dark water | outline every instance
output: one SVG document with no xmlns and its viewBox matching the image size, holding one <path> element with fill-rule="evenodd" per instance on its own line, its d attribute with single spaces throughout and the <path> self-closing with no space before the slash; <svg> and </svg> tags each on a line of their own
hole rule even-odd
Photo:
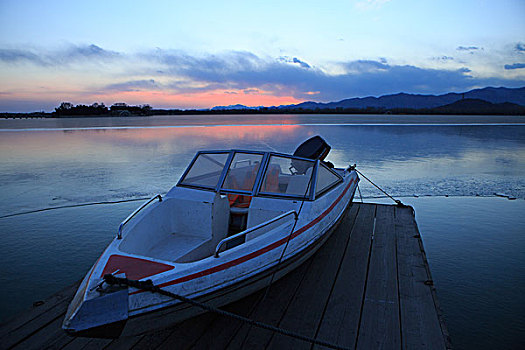
<svg viewBox="0 0 525 350">
<path fill-rule="evenodd" d="M 319 133 L 333 146 L 329 159 L 338 167 L 356 163 L 359 169 L 388 191 L 414 206 L 441 304 L 455 348 L 490 349 L 523 348 L 525 336 L 525 303 L 521 296 L 525 285 L 525 125 L 385 125 L 384 115 L 374 120 L 382 125 L 356 125 L 332 116 L 285 116 L 286 123 L 270 119 L 272 123 L 290 125 L 188 126 L 203 124 L 265 124 L 261 117 L 240 119 L 236 117 L 194 117 L 185 124 L 162 117 L 157 119 L 138 118 L 131 123 L 135 128 L 122 128 L 122 119 L 113 122 L 117 129 L 98 120 L 75 120 L 66 125 L 34 125 L 41 121 L 30 121 L 29 127 L 36 127 L 41 130 L 12 131 L 23 127 L 23 121 L 6 121 L 0 126 L 0 200 L 0 217 L 42 208 L 147 197 L 159 193 L 164 194 L 176 181 L 197 150 L 230 148 L 271 149 L 291 153 L 301 141 Z M 5 250 L 0 257 L 0 320 L 4 320 L 23 309 L 81 278 L 115 234 L 120 221 L 139 205 L 141 201 L 70 208 L 0 218 L 0 233 Z M 364 197 L 381 195 L 363 180 L 361 190 Z M 473 122 L 504 123 L 498 117 L 490 119 L 469 119 Z M 492 197 L 495 192 L 519 198 L 513 201 Z M 401 123 L 419 124 L 415 118 Z M 447 118 L 446 124 L 459 124 Z"/>
</svg>

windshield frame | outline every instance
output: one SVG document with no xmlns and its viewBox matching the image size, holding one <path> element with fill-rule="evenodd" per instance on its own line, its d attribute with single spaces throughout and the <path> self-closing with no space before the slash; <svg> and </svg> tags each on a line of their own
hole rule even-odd
<svg viewBox="0 0 525 350">
<path fill-rule="evenodd" d="M 267 162 L 268 153 L 263 151 L 258 151 L 240 150 L 236 149 L 230 151 L 230 156 L 227 162 L 224 167 L 222 176 L 219 180 L 217 188 L 217 192 L 224 193 L 243 194 L 245 195 L 256 196 L 258 187 L 261 180 L 261 169 L 265 169 Z M 257 171 L 256 177 L 251 191 L 234 189 L 224 188 L 224 184 L 234 158 L 237 153 L 255 154 L 262 155 L 262 158 L 259 167 Z"/>
<path fill-rule="evenodd" d="M 195 185 L 184 183 L 183 182 L 190 171 L 199 157 L 204 154 L 228 154 L 228 156 L 221 172 L 218 183 L 222 183 L 223 177 L 225 176 L 224 171 L 225 167 L 230 164 L 232 156 L 231 151 L 225 150 L 213 150 L 209 151 L 198 151 L 190 163 L 187 167 L 177 183 L 176 186 L 180 186 L 211 191 L 218 191 L 218 187 L 217 183 L 214 187 L 211 186 Z"/>
<path fill-rule="evenodd" d="M 315 194 L 316 189 L 314 189 L 314 194 L 313 199 L 318 198 L 337 186 L 342 182 L 344 181 L 342 176 L 335 171 L 331 168 L 324 164 L 320 163 L 320 165 L 330 172 L 338 178 L 338 181 L 335 182 L 321 190 L 319 193 Z M 316 172 L 316 180 L 318 177 L 318 172 Z M 317 180 L 316 182 L 316 187 L 317 185 Z"/>
<path fill-rule="evenodd" d="M 314 196 L 315 188 L 317 180 L 317 173 L 318 165 L 319 161 L 300 157 L 293 156 L 285 154 L 274 152 L 270 152 L 268 155 L 267 164 L 265 164 L 264 171 L 261 172 L 261 180 L 258 186 L 257 190 L 257 195 L 262 197 L 266 197 L 286 199 L 313 200 Z M 310 188 L 308 192 L 305 196 L 273 192 L 265 192 L 261 191 L 261 186 L 262 188 L 264 178 L 268 169 L 268 164 L 270 161 L 271 156 L 273 156 L 299 160 L 306 161 L 313 163 L 313 167 L 312 172 L 309 183 Z"/>
<path fill-rule="evenodd" d="M 273 198 L 299 200 L 306 200 L 311 201 L 315 199 L 315 190 L 317 183 L 317 173 L 320 165 L 320 161 L 278 152 L 259 151 L 255 151 L 236 149 L 230 150 L 208 150 L 198 151 L 190 163 L 181 176 L 176 186 L 184 187 L 227 194 L 227 193 L 248 195 L 253 197 L 257 196 L 269 198 Z M 311 177 L 309 193 L 305 196 L 261 191 L 262 184 L 267 170 L 270 159 L 273 156 L 301 160 L 310 162 L 314 164 Z M 254 184 L 251 191 L 224 188 L 224 183 L 231 166 L 233 160 L 236 153 L 256 154 L 263 155 L 258 169 Z M 183 183 L 188 173 L 195 163 L 199 156 L 204 154 L 228 154 L 227 158 L 218 181 L 215 187 L 210 187 L 198 185 L 187 184 Z M 336 175 L 342 180 L 341 176 L 334 172 L 332 172 Z"/>
</svg>

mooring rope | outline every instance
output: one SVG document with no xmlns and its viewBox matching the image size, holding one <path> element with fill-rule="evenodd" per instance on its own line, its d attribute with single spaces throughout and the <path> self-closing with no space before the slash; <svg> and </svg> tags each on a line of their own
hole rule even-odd
<svg viewBox="0 0 525 350">
<path fill-rule="evenodd" d="M 384 190 L 377 185 L 371 180 L 367 177 L 360 171 L 357 169 L 355 165 L 348 167 L 352 170 L 354 170 L 365 179 L 382 192 L 389 198 L 393 200 L 398 206 L 405 206 L 401 201 L 394 198 Z"/>
<path fill-rule="evenodd" d="M 5 218 L 28 214 L 60 209 L 69 208 L 73 208 L 80 207 L 97 205 L 114 204 L 129 202 L 138 201 L 142 201 L 150 198 L 135 198 L 133 199 L 127 199 L 112 201 L 105 201 L 85 203 L 67 205 L 52 207 L 43 208 L 27 211 L 14 213 L 1 216 L 0 215 L 0 219 Z"/>
<path fill-rule="evenodd" d="M 111 274 L 107 274 L 103 277 L 105 282 L 111 285 L 123 285 L 154 293 L 156 293 L 173 298 L 208 311 L 243 322 L 256 327 L 268 330 L 313 344 L 319 345 L 334 349 L 343 350 L 349 349 L 331 343 L 298 334 L 288 330 L 272 326 L 268 324 L 260 322 L 254 320 L 237 314 L 213 307 L 190 298 L 167 291 L 153 284 L 152 280 L 141 281 L 118 277 Z"/>
</svg>

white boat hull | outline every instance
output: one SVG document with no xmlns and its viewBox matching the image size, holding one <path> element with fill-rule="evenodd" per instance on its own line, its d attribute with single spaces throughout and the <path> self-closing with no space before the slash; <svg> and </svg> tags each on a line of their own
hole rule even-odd
<svg viewBox="0 0 525 350">
<path fill-rule="evenodd" d="M 282 261 L 278 270 L 273 269 L 264 271 L 261 276 L 257 276 L 220 290 L 216 293 L 204 296 L 195 300 L 209 306 L 217 308 L 232 303 L 252 294 L 268 286 L 270 282 L 274 283 L 301 265 L 319 250 L 329 238 L 336 227 L 334 226 L 313 247 L 291 261 Z M 173 306 L 132 317 L 128 321 L 121 336 L 132 336 L 148 332 L 155 329 L 166 328 L 182 321 L 199 315 L 206 312 L 204 309 L 183 303 L 179 303 Z"/>
<path fill-rule="evenodd" d="M 245 241 L 232 246 L 223 246 L 224 252 L 220 247 L 227 233 L 230 208 L 227 197 L 211 192 L 176 186 L 160 202 L 156 202 L 136 216 L 133 223 L 111 243 L 84 279 L 66 314 L 63 329 L 70 334 L 77 336 L 112 338 L 140 334 L 155 329 L 164 328 L 204 312 L 204 309 L 158 294 L 131 287 L 120 287 L 110 286 L 104 282 L 103 275 L 110 274 L 134 280 L 151 280 L 153 284 L 169 292 L 186 297 L 215 308 L 231 303 L 262 289 L 281 278 L 300 265 L 317 251 L 327 240 L 351 203 L 359 180 L 355 171 L 338 169 L 339 182 L 314 200 L 278 199 L 262 196 L 253 197 L 247 210 L 248 228 L 240 234 Z"/>
</svg>

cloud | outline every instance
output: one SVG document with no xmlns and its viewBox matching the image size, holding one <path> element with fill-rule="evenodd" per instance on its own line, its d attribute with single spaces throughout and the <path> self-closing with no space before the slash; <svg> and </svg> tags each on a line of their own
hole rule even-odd
<svg viewBox="0 0 525 350">
<path fill-rule="evenodd" d="M 437 61 L 447 62 L 448 61 L 453 61 L 454 59 L 454 57 L 443 55 L 444 56 L 439 56 L 433 57 L 430 59 Z"/>
<path fill-rule="evenodd" d="M 510 70 L 519 69 L 525 68 L 525 63 L 515 63 L 513 64 L 508 64 L 504 65 L 504 69 L 506 70 Z"/>
<path fill-rule="evenodd" d="M 113 75 L 118 70 L 117 80 L 109 84 L 95 78 L 84 85 L 82 92 L 76 89 L 79 100 L 83 96 L 97 96 L 98 100 L 105 96 L 115 96 L 121 93 L 130 95 L 137 94 L 148 97 L 147 92 L 158 92 L 171 96 L 184 96 L 189 104 L 192 97 L 209 95 L 224 96 L 228 95 L 249 96 L 254 100 L 270 97 L 289 97 L 299 100 L 334 101 L 351 97 L 376 96 L 400 92 L 437 94 L 452 91 L 462 91 L 487 86 L 500 86 L 517 87 L 525 85 L 524 81 L 518 77 L 501 77 L 479 78 L 467 67 L 456 69 L 429 68 L 412 65 L 390 64 L 384 56 L 374 60 L 353 60 L 331 63 L 339 74 L 332 74 L 320 65 L 312 65 L 297 57 L 285 56 L 276 58 L 259 56 L 247 51 L 234 51 L 205 55 L 192 55 L 180 50 L 155 50 L 131 54 L 114 52 L 94 45 L 69 46 L 55 51 L 44 50 L 0 49 L 0 65 L 28 62 L 53 69 L 57 66 L 64 67 L 64 72 L 68 72 L 68 65 L 72 62 L 113 62 L 110 66 L 102 65 L 100 75 L 106 78 Z M 505 65 L 506 70 L 523 68 L 521 63 Z M 442 61 L 454 60 L 449 55 L 435 58 Z M 61 88 L 58 100 L 63 99 L 65 90 Z M 476 47 L 465 47 L 465 50 L 480 50 Z M 77 86 L 82 86 L 83 81 L 78 79 Z M 11 92 L 7 87 L 2 92 Z M 3 100 L 12 99 L 6 95 Z M 72 72 L 72 80 L 76 77 Z"/>
<path fill-rule="evenodd" d="M 311 82 L 311 90 L 316 91 L 320 91 L 318 98 L 324 100 L 334 100 L 357 96 L 365 96 L 369 95 L 378 96 L 384 94 L 400 92 L 425 93 L 440 93 L 458 89 L 462 90 L 476 85 L 479 81 L 468 75 L 468 70 L 463 69 L 457 70 L 442 70 L 421 68 L 409 65 L 394 65 L 392 66 L 386 66 L 381 69 L 373 70 L 367 70 L 360 72 L 352 72 L 335 76 L 324 76 Z M 354 62 L 343 64 L 353 66 Z"/>
<path fill-rule="evenodd" d="M 300 67 L 307 69 L 311 68 L 311 66 L 307 63 L 301 60 L 296 57 L 291 58 L 287 56 L 283 56 L 279 57 L 279 60 L 283 62 L 291 63 L 295 64 L 299 64 Z"/>
<path fill-rule="evenodd" d="M 111 59 L 120 56 L 120 54 L 114 51 L 105 50 L 96 45 L 92 44 L 91 45 L 77 46 L 70 46 L 61 52 L 57 52 L 56 56 L 68 59 L 78 60 L 79 59 Z"/>
<path fill-rule="evenodd" d="M 293 63 L 297 63 L 303 68 L 311 68 L 311 66 L 307 63 L 298 59 L 295 56 L 293 59 Z"/>
<path fill-rule="evenodd" d="M 149 79 L 147 80 L 136 80 L 119 83 L 112 84 L 105 86 L 104 90 L 120 91 L 124 91 L 128 92 L 132 91 L 153 90 L 158 90 L 163 87 L 153 79 Z"/>
<path fill-rule="evenodd" d="M 391 66 L 388 65 L 386 60 L 382 59 L 380 61 L 368 60 L 358 60 L 349 62 L 342 64 L 347 72 L 352 72 L 361 73 L 387 69 Z"/>
<path fill-rule="evenodd" d="M 521 53 L 525 53 L 525 44 L 520 42 L 518 42 L 515 46 L 515 50 Z"/>
<path fill-rule="evenodd" d="M 47 66 L 51 64 L 45 59 L 40 56 L 29 50 L 13 49 L 0 49 L 0 61 L 7 63 L 18 63 L 27 62 L 42 66 Z"/>
<path fill-rule="evenodd" d="M 452 70 L 423 68 L 412 65 L 390 65 L 385 59 L 373 60 L 357 60 L 338 63 L 342 74 L 331 74 L 319 68 L 304 69 L 299 64 L 293 64 L 293 59 L 279 59 L 262 58 L 249 52 L 238 51 L 199 57 L 176 51 L 162 51 L 147 59 L 155 60 L 150 65 L 162 64 L 162 68 L 154 67 L 165 72 L 163 78 L 171 77 L 177 81 L 166 86 L 178 93 L 210 92 L 218 90 L 227 91 L 250 91 L 253 95 L 254 91 L 245 89 L 255 89 L 278 96 L 292 96 L 298 99 L 312 99 L 312 91 L 316 92 L 315 99 L 319 101 L 331 101 L 356 96 L 378 95 L 401 92 L 422 93 L 442 93 L 450 91 L 462 91 L 487 85 L 507 86 L 522 86 L 523 81 L 500 78 L 475 78 L 468 67 Z"/>
<path fill-rule="evenodd" d="M 456 50 L 461 51 L 471 51 L 478 50 L 482 49 L 480 47 L 472 46 L 458 46 L 456 49 Z"/>
<path fill-rule="evenodd" d="M 93 44 L 89 45 L 70 45 L 58 50 L 43 50 L 0 48 L 0 61 L 11 64 L 28 63 L 43 67 L 56 66 L 61 66 L 73 63 L 89 61 L 94 62 L 106 61 L 114 59 L 122 55 L 114 51 L 105 50 L 96 45 Z"/>
<path fill-rule="evenodd" d="M 456 49 L 457 51 L 466 52 L 472 55 L 480 51 L 483 51 L 484 49 L 483 47 L 471 46 L 458 46 Z"/>
</svg>

